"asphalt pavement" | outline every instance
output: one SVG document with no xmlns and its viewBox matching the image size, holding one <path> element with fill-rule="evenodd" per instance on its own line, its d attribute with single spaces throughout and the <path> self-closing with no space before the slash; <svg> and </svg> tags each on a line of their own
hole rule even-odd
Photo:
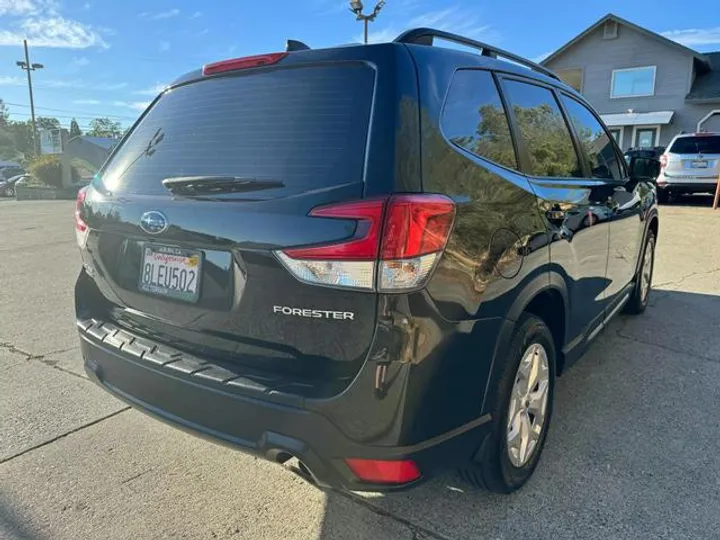
<svg viewBox="0 0 720 540">
<path fill-rule="evenodd" d="M 390 495 L 325 493 L 284 469 L 172 429 L 133 410 L 90 383 L 83 372 L 73 314 L 73 284 L 80 265 L 73 232 L 72 201 L 0 201 L 0 537 L 14 540 L 69 539 L 357 539 L 559 539 L 718 538 L 720 529 L 720 326 L 720 211 L 711 212 L 707 198 L 663 207 L 651 304 L 643 317 L 620 317 L 603 332 L 586 356 L 558 381 L 556 409 L 544 456 L 531 482 L 516 495 L 498 496 L 469 489 L 450 474 L 408 492 Z"/>
</svg>

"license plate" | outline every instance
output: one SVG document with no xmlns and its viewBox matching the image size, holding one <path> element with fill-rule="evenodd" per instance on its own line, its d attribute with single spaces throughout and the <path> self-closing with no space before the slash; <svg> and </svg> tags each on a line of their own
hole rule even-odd
<svg viewBox="0 0 720 540">
<path fill-rule="evenodd" d="M 139 289 L 144 292 L 189 302 L 197 302 L 199 297 L 202 257 L 200 252 L 162 246 L 144 246 L 143 251 L 142 262 L 139 283 Z"/>
<path fill-rule="evenodd" d="M 708 161 L 706 160 L 693 160 L 691 164 L 692 168 L 708 168 Z"/>
</svg>

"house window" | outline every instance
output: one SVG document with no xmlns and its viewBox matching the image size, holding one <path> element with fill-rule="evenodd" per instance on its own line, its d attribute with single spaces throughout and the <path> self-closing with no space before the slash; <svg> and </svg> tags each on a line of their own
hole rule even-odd
<svg viewBox="0 0 720 540">
<path fill-rule="evenodd" d="M 559 69 L 555 70 L 556 74 L 567 84 L 578 92 L 582 92 L 583 74 L 583 68 L 566 68 L 564 69 Z"/>
<path fill-rule="evenodd" d="M 655 126 L 655 127 L 634 127 L 633 140 L 634 146 L 640 148 L 651 148 L 656 146 L 659 133 L 659 127 Z"/>
<path fill-rule="evenodd" d="M 621 128 L 616 128 L 612 129 L 609 129 L 609 132 L 620 148 L 624 147 L 623 146 L 623 129 Z"/>
<path fill-rule="evenodd" d="M 655 66 L 644 67 L 618 70 L 613 70 L 612 74 L 611 93 L 611 98 L 639 97 L 654 95 L 655 88 L 656 68 Z"/>
</svg>

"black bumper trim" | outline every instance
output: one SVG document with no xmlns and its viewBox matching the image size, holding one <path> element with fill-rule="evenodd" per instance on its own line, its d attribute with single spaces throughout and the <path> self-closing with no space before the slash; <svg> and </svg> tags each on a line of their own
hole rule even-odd
<svg viewBox="0 0 720 540">
<path fill-rule="evenodd" d="M 86 370 L 93 381 L 132 406 L 153 417 L 188 432 L 276 462 L 282 462 L 289 456 L 294 456 L 304 463 L 318 485 L 351 490 L 384 491 L 405 489 L 448 468 L 470 459 L 487 433 L 490 417 L 484 416 L 443 434 L 410 446 L 374 446 L 349 439 L 331 420 L 319 412 L 303 408 L 300 395 L 284 403 L 273 400 L 273 393 L 258 383 L 251 390 L 242 385 L 235 386 L 237 378 L 227 380 L 228 374 L 220 367 L 182 353 L 164 345 L 125 340 L 129 333 L 121 334 L 114 325 L 95 321 L 91 326 L 79 322 L 81 345 Z M 375 459 L 414 459 L 424 476 L 419 480 L 405 485 L 374 485 L 358 482 L 343 460 L 348 457 Z M 134 344 L 149 349 L 139 356 L 126 348 Z"/>
</svg>

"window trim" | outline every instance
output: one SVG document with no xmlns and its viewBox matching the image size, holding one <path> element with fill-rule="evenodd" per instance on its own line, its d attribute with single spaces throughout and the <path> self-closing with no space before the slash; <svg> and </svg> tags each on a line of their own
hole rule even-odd
<svg viewBox="0 0 720 540">
<path fill-rule="evenodd" d="M 610 99 L 624 99 L 642 97 L 651 97 L 655 95 L 657 72 L 657 65 L 652 65 L 650 66 L 639 66 L 630 68 L 616 69 L 612 70 L 610 93 Z M 621 73 L 626 72 L 642 70 L 643 69 L 652 69 L 652 92 L 648 94 L 635 94 L 618 96 L 614 95 L 615 82 L 617 73 Z"/>
<path fill-rule="evenodd" d="M 573 127 L 569 121 L 567 111 L 559 98 L 560 92 L 558 88 L 545 82 L 515 74 L 503 74 L 497 73 L 504 101 L 507 101 L 507 89 L 504 81 L 513 81 L 535 86 L 548 90 L 552 95 L 560 111 L 571 138 L 578 162 L 583 174 L 582 177 L 573 176 L 569 177 L 561 177 L 564 180 L 600 180 L 588 178 L 589 166 L 581 149 L 580 144 Z M 520 129 L 512 107 L 508 107 L 508 112 L 512 133 L 516 137 L 520 155 L 522 173 L 533 179 L 555 179 L 560 177 L 547 176 L 541 176 L 533 174 L 530 167 L 530 160 L 527 148 L 521 135 Z"/>
<path fill-rule="evenodd" d="M 655 135 L 653 147 L 659 146 L 661 126 L 660 124 L 655 124 L 653 125 L 645 125 L 633 126 L 632 143 L 631 147 L 635 147 L 637 131 L 655 129 Z"/>
<path fill-rule="evenodd" d="M 501 83 L 497 72 L 489 68 L 477 67 L 457 67 L 449 78 L 449 82 L 445 91 L 439 116 L 438 127 L 443 139 L 452 147 L 469 155 L 515 174 L 524 174 L 524 170 L 522 158 L 517 135 L 513 127 L 512 114 L 504 95 Z M 479 71 L 488 73 L 491 77 L 505 113 L 515 156 L 516 168 L 513 168 L 483 156 L 477 154 L 457 144 L 450 139 L 445 132 L 443 124 L 443 120 L 448 102 L 451 88 L 457 74 L 459 71 Z"/>
</svg>

